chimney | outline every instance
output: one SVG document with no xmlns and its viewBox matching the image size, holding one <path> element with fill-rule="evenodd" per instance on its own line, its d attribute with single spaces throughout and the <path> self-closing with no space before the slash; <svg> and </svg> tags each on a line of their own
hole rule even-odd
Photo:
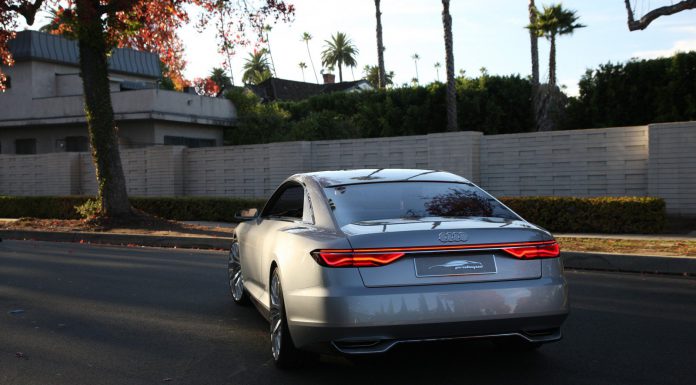
<svg viewBox="0 0 696 385">
<path fill-rule="evenodd" d="M 335 83 L 335 75 L 330 73 L 323 73 L 322 76 L 323 76 L 324 84 L 331 84 Z"/>
</svg>

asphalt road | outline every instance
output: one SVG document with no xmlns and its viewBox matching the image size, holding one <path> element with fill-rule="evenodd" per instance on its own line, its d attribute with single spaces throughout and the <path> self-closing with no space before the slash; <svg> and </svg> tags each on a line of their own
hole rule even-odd
<svg viewBox="0 0 696 385">
<path fill-rule="evenodd" d="M 448 384 L 696 384 L 696 279 L 584 272 L 569 272 L 572 312 L 564 328 L 565 340 L 531 353 L 507 353 L 486 342 L 407 346 L 381 359 L 353 362 L 340 357 L 325 357 L 291 373 L 276 370 L 270 359 L 267 324 L 253 308 L 235 307 L 227 293 L 224 253 L 144 248 L 97 247 L 88 245 L 6 241 L 0 243 L 0 384 L 343 384 Z"/>
</svg>

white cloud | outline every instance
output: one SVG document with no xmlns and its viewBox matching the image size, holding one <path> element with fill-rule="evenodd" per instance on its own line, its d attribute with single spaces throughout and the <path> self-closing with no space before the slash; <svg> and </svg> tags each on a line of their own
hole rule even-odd
<svg viewBox="0 0 696 385">
<path fill-rule="evenodd" d="M 696 38 L 685 40 L 679 40 L 675 42 L 671 48 L 658 50 L 654 50 L 640 51 L 634 52 L 632 56 L 639 58 L 652 59 L 660 57 L 666 57 L 671 56 L 678 52 L 685 52 L 692 51 L 696 50 Z"/>
</svg>

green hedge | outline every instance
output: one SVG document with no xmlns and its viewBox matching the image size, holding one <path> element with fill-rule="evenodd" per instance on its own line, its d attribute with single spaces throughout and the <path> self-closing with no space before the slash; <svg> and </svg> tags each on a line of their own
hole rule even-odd
<svg viewBox="0 0 696 385">
<path fill-rule="evenodd" d="M 242 209 L 253 207 L 262 207 L 266 200 L 237 198 L 161 197 L 131 197 L 130 201 L 134 207 L 154 215 L 164 218 L 178 220 L 199 220 L 233 222 L 235 213 Z M 69 196 L 65 197 L 49 197 L 0 196 L 0 217 L 9 218 L 27 217 L 57 219 L 80 219 L 75 207 L 84 203 L 92 197 Z"/>
<path fill-rule="evenodd" d="M 666 221 L 665 204 L 661 198 L 635 197 L 612 197 L 590 198 L 556 197 L 515 197 L 500 199 L 507 205 L 528 221 L 555 232 L 604 233 L 657 233 L 663 230 Z M 134 207 L 144 211 L 164 218 L 178 220 L 199 220 L 233 222 L 235 213 L 242 209 L 253 207 L 261 208 L 266 201 L 257 199 L 185 197 L 175 198 L 165 197 L 130 198 Z M 0 196 L 0 217 L 13 218 L 26 217 L 64 219 L 79 219 L 74 207 L 83 203 L 90 197 L 26 197 Z"/>
<path fill-rule="evenodd" d="M 643 234 L 658 233 L 663 230 L 666 222 L 665 203 L 662 198 L 640 197 L 608 197 L 586 198 L 562 197 L 501 197 L 501 201 L 531 223 L 536 224 L 554 232 L 589 233 L 634 233 Z"/>
</svg>

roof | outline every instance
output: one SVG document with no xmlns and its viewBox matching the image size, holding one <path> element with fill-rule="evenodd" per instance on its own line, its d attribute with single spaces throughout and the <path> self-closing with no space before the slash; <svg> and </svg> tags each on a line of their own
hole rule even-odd
<svg viewBox="0 0 696 385">
<path fill-rule="evenodd" d="M 16 38 L 8 42 L 8 47 L 15 61 L 23 61 L 34 60 L 79 66 L 79 51 L 77 41 L 60 36 L 31 30 L 26 30 L 17 33 Z M 160 62 L 157 54 L 126 48 L 116 48 L 109 59 L 109 70 L 113 72 L 136 75 L 156 79 L 161 77 Z"/>
<path fill-rule="evenodd" d="M 356 184 L 377 183 L 383 182 L 418 181 L 447 182 L 470 183 L 467 179 L 451 173 L 437 170 L 407 169 L 359 169 L 353 170 L 324 171 L 302 174 L 314 179 L 323 187 L 327 187 Z"/>
<path fill-rule="evenodd" d="M 266 101 L 283 100 L 302 100 L 313 96 L 340 91 L 346 91 L 354 89 L 362 84 L 370 84 L 365 79 L 354 81 L 326 84 L 309 83 L 277 78 L 272 77 L 257 85 L 247 85 L 246 87 L 258 96 Z"/>
</svg>

